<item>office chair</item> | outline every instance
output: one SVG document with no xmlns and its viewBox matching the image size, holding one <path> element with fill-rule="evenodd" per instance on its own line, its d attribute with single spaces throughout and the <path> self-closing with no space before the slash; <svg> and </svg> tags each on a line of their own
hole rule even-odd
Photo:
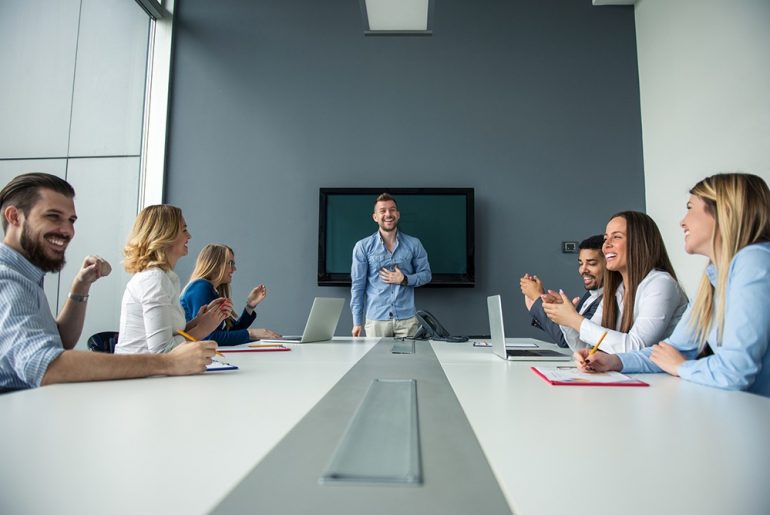
<svg viewBox="0 0 770 515">
<path fill-rule="evenodd" d="M 100 332 L 93 335 L 88 339 L 87 344 L 88 348 L 92 351 L 97 352 L 113 353 L 118 340 L 118 331 L 106 331 L 104 332 Z"/>
</svg>

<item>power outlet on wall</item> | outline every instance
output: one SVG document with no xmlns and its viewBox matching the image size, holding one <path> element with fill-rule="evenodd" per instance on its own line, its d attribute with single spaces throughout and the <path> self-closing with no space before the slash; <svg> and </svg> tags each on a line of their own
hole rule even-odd
<svg viewBox="0 0 770 515">
<path fill-rule="evenodd" d="M 561 243 L 562 253 L 571 253 L 573 254 L 578 252 L 578 242 L 574 241 L 564 241 Z"/>
</svg>

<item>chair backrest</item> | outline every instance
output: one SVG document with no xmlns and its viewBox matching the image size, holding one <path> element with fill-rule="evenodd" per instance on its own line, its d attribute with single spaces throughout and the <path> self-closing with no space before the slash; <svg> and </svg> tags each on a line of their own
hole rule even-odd
<svg viewBox="0 0 770 515">
<path fill-rule="evenodd" d="M 88 348 L 92 351 L 97 352 L 113 353 L 118 339 L 118 331 L 106 331 L 104 332 L 100 332 L 93 335 L 88 339 L 87 344 Z"/>
</svg>

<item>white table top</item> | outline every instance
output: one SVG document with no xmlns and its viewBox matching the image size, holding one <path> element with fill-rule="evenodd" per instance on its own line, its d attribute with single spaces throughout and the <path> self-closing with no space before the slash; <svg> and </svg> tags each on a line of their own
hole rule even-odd
<svg viewBox="0 0 770 515">
<path fill-rule="evenodd" d="M 0 513 L 88 513 L 135 514 L 206 513 L 212 509 L 379 339 L 335 338 L 335 343 L 290 346 L 291 352 L 228 353 L 222 360 L 240 366 L 238 371 L 212 372 L 197 376 L 54 385 L 0 396 L 0 455 L 3 461 L 0 471 Z"/>
<path fill-rule="evenodd" d="M 770 490 L 766 484 L 770 463 L 770 399 L 741 392 L 731 392 L 700 386 L 663 374 L 638 375 L 651 387 L 607 387 L 551 386 L 530 370 L 530 366 L 558 366 L 558 363 L 507 362 L 493 355 L 491 349 L 474 347 L 471 343 L 451 344 L 431 343 L 514 513 L 527 514 L 632 514 L 637 513 L 770 514 Z"/>
<path fill-rule="evenodd" d="M 335 343 L 292 345 L 292 352 L 228 354 L 224 360 L 240 365 L 240 371 L 211 373 L 200 376 L 57 385 L 0 396 L 0 457 L 0 513 L 205 513 L 210 512 L 372 346 L 378 339 L 335 338 Z M 658 513 L 749 514 L 770 513 L 770 491 L 765 484 L 770 461 L 770 398 L 697 386 L 663 374 L 642 376 L 651 388 L 552 387 L 528 369 L 535 363 L 507 362 L 493 355 L 490 348 L 475 348 L 470 344 L 432 343 L 433 348 L 514 513 L 526 515 L 629 513 Z"/>
</svg>

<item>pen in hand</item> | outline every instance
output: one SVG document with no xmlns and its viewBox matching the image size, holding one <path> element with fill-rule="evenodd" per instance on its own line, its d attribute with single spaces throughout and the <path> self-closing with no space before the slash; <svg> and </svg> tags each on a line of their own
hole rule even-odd
<svg viewBox="0 0 770 515">
<path fill-rule="evenodd" d="M 188 333 L 180 329 L 177 329 L 176 332 L 183 337 L 188 341 L 190 342 L 194 342 L 199 341 Z M 221 357 L 225 357 L 223 356 L 225 355 L 220 352 L 216 351 L 216 355 Z"/>
<path fill-rule="evenodd" d="M 598 350 L 600 345 L 605 337 L 606 337 L 608 333 L 609 332 L 605 331 L 591 350 L 586 358 L 581 364 L 581 365 L 590 367 L 590 363 L 587 362 L 588 358 L 592 355 Z"/>
</svg>

